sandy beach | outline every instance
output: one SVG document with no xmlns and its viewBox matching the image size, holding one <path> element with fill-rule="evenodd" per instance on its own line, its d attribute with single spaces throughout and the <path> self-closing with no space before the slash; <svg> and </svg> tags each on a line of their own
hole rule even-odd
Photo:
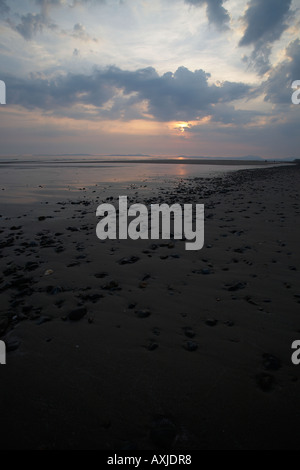
<svg viewBox="0 0 300 470">
<path fill-rule="evenodd" d="M 7 345 L 7 365 L 3 367 L 0 394 L 2 431 L 0 448 L 45 450 L 68 449 L 127 450 L 160 449 L 183 450 L 244 450 L 299 449 L 299 421 L 300 367 L 291 362 L 291 343 L 300 337 L 299 305 L 300 301 L 299 266 L 300 165 L 234 171 L 219 177 L 178 179 L 171 184 L 151 186 L 141 183 L 129 185 L 126 192 L 131 203 L 202 203 L 205 207 L 205 244 L 200 251 L 186 251 L 183 240 L 99 240 L 96 236 L 96 207 L 103 202 L 116 202 L 121 190 L 118 184 L 102 184 L 81 189 L 75 196 L 19 206 L 1 205 L 0 230 L 1 296 L 0 337 Z"/>
</svg>

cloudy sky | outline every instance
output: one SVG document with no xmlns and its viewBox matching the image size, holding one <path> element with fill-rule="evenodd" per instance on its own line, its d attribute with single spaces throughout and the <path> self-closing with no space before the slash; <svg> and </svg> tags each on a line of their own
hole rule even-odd
<svg viewBox="0 0 300 470">
<path fill-rule="evenodd" d="M 300 0 L 21 0 L 0 0 L 0 79 L 6 83 L 6 105 L 0 105 L 0 155 L 81 153 L 98 154 L 138 154 L 224 156 L 258 155 L 266 158 L 299 157 L 300 105 L 291 104 L 292 82 L 300 79 Z"/>
</svg>

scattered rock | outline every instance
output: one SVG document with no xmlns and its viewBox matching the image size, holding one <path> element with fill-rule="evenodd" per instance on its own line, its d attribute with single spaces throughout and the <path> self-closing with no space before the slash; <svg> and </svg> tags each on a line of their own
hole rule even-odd
<svg viewBox="0 0 300 470">
<path fill-rule="evenodd" d="M 150 342 L 147 348 L 149 351 L 153 351 L 158 348 L 158 344 L 155 342 Z"/>
<path fill-rule="evenodd" d="M 78 261 L 74 261 L 70 263 L 67 265 L 68 268 L 71 267 L 79 266 L 80 264 L 80 262 Z"/>
<path fill-rule="evenodd" d="M 211 270 L 207 268 L 203 268 L 201 271 L 201 274 L 206 275 L 207 275 L 211 273 Z"/>
<path fill-rule="evenodd" d="M 40 325 L 47 322 L 51 321 L 51 317 L 47 316 L 40 316 L 36 322 L 34 322 L 38 325 Z"/>
<path fill-rule="evenodd" d="M 142 309 L 134 312 L 136 313 L 136 314 L 138 318 L 146 318 L 150 316 L 151 314 L 150 310 L 148 309 Z"/>
<path fill-rule="evenodd" d="M 79 295 L 80 299 L 85 301 L 85 302 L 89 301 L 93 303 L 96 303 L 99 299 L 104 297 L 103 295 L 98 293 L 93 293 L 95 294 L 81 294 Z"/>
<path fill-rule="evenodd" d="M 205 323 L 208 326 L 212 327 L 217 325 L 218 321 L 216 319 L 212 319 L 210 318 L 206 320 Z"/>
<path fill-rule="evenodd" d="M 196 342 L 192 341 L 186 341 L 186 343 L 184 343 L 183 347 L 188 351 L 193 352 L 197 350 L 198 348 L 198 346 Z"/>
<path fill-rule="evenodd" d="M 246 287 L 247 283 L 241 282 L 239 282 L 227 288 L 228 291 L 236 291 L 242 289 L 244 289 Z"/>
<path fill-rule="evenodd" d="M 264 353 L 262 357 L 263 357 L 263 365 L 266 370 L 272 370 L 274 371 L 280 369 L 281 365 L 281 361 L 275 356 L 271 354 L 265 353 Z"/>
<path fill-rule="evenodd" d="M 86 314 L 87 313 L 87 309 L 84 307 L 80 308 L 78 308 L 71 311 L 68 315 L 68 319 L 72 321 L 78 321 L 83 318 Z"/>
<path fill-rule="evenodd" d="M 118 262 L 120 265 L 131 264 L 136 263 L 140 258 L 136 256 L 132 256 L 130 257 L 125 257 L 119 260 Z"/>
<path fill-rule="evenodd" d="M 267 373 L 261 373 L 256 376 L 256 380 L 257 384 L 262 391 L 266 392 L 270 391 L 274 388 L 275 384 L 275 377 Z"/>
<path fill-rule="evenodd" d="M 27 271 L 31 271 L 36 270 L 39 266 L 40 265 L 36 262 L 27 262 L 25 265 L 24 270 Z"/>
<path fill-rule="evenodd" d="M 97 278 L 103 278 L 107 276 L 109 274 L 106 272 L 100 272 L 93 275 Z"/>
<path fill-rule="evenodd" d="M 102 289 L 114 291 L 115 290 L 121 290 L 117 281 L 112 280 L 112 281 L 109 282 L 103 286 L 102 285 Z"/>
<path fill-rule="evenodd" d="M 192 338 L 196 335 L 195 334 L 194 330 L 190 327 L 183 327 L 183 329 L 185 336 L 187 336 L 188 338 Z"/>
<path fill-rule="evenodd" d="M 49 269 L 44 272 L 44 276 L 47 276 L 52 274 L 55 272 L 51 269 Z"/>
<path fill-rule="evenodd" d="M 63 288 L 59 286 L 54 286 L 56 287 L 50 286 L 48 287 L 52 287 L 51 288 L 49 293 L 52 295 L 56 295 L 62 292 L 63 292 Z"/>
</svg>

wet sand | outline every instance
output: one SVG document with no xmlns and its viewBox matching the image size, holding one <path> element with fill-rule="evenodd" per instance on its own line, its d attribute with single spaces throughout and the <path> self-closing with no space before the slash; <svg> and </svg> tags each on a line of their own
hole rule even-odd
<svg viewBox="0 0 300 470">
<path fill-rule="evenodd" d="M 1 208 L 0 229 L 1 296 L 0 337 L 7 343 L 7 365 L 1 368 L 1 449 L 150 449 L 197 450 L 299 449 L 299 367 L 291 363 L 291 343 L 300 337 L 299 302 L 299 217 L 300 165 L 291 166 L 243 170 L 212 179 L 198 178 L 175 181 L 173 185 L 158 185 L 156 190 L 142 184 L 132 185 L 127 192 L 131 202 L 152 203 L 158 202 L 203 203 L 205 207 L 205 244 L 201 251 L 186 251 L 182 240 L 112 240 L 100 241 L 95 234 L 97 205 L 103 202 L 116 202 L 119 195 L 118 185 L 105 185 L 84 189 L 75 197 L 18 207 L 6 206 Z"/>
</svg>

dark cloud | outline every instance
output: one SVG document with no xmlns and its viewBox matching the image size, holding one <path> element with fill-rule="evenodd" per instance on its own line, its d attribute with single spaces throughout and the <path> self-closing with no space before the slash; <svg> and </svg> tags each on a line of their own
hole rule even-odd
<svg viewBox="0 0 300 470">
<path fill-rule="evenodd" d="M 11 19 L 8 22 L 12 28 L 18 32 L 25 40 L 31 40 L 36 34 L 41 33 L 46 29 L 57 29 L 58 27 L 51 19 L 50 14 L 50 10 L 55 7 L 63 7 L 61 6 L 75 7 L 81 5 L 85 5 L 91 2 L 93 0 L 74 0 L 73 3 L 69 3 L 64 0 L 34 0 L 36 5 L 38 5 L 40 9 L 40 13 L 29 13 L 21 16 L 21 20 L 19 24 L 14 24 Z M 78 23 L 74 27 L 73 31 L 71 34 L 72 36 L 86 41 L 87 40 L 91 39 L 85 30 L 84 26 Z M 0 12 L 2 6 L 4 9 L 6 5 L 3 0 L 0 0 Z M 98 3 L 104 3 L 104 0 L 98 0 Z"/>
<path fill-rule="evenodd" d="M 215 104 L 211 121 L 216 122 L 223 124 L 233 124 L 238 126 L 242 126 L 254 121 L 258 116 L 264 114 L 257 111 L 247 110 L 241 110 L 235 109 L 233 105 L 220 103 L 216 105 Z"/>
<path fill-rule="evenodd" d="M 70 74 L 50 79 L 37 75 L 32 75 L 28 81 L 10 77 L 6 79 L 9 86 L 7 101 L 30 109 L 39 108 L 47 112 L 68 116 L 72 107 L 92 105 L 95 113 L 101 118 L 120 119 L 131 119 L 134 112 L 135 118 L 144 118 L 149 119 L 149 114 L 155 119 L 161 121 L 180 120 L 187 121 L 222 112 L 215 105 L 231 103 L 248 95 L 250 89 L 249 85 L 226 81 L 218 85 L 208 83 L 209 74 L 202 70 L 191 71 L 184 67 L 179 67 L 175 73 L 170 72 L 160 75 L 151 67 L 134 71 L 128 71 L 112 66 L 102 70 L 95 70 L 92 75 Z M 231 108 L 232 114 L 235 108 Z M 89 118 L 88 110 L 86 118 Z M 223 107 L 223 116 L 225 112 Z"/>
<path fill-rule="evenodd" d="M 50 8 L 55 6 L 57 7 L 63 5 L 63 0 L 35 0 L 36 5 L 40 6 L 40 13 L 28 13 L 21 16 L 21 20 L 18 24 L 14 24 L 11 20 L 9 22 L 10 26 L 20 34 L 23 38 L 27 40 L 31 40 L 36 34 L 41 33 L 46 29 L 56 29 L 57 25 L 52 21 L 49 14 Z"/>
<path fill-rule="evenodd" d="M 0 0 L 0 14 L 5 14 L 9 13 L 10 9 L 10 8 L 7 4 L 5 0 Z"/>
<path fill-rule="evenodd" d="M 175 120 L 189 120 L 203 117 L 213 112 L 212 105 L 219 102 L 229 102 L 246 96 L 249 90 L 249 86 L 241 83 L 225 82 L 218 86 L 208 84 L 209 74 L 200 69 L 193 72 L 184 67 L 179 67 L 175 73 L 169 72 L 159 76 L 153 67 L 150 67 L 133 72 L 123 71 L 116 68 L 109 68 L 105 74 L 110 83 L 114 83 L 116 87 L 123 89 L 125 93 L 137 93 L 141 101 L 146 100 L 148 104 L 148 111 L 157 119 L 162 121 Z"/>
<path fill-rule="evenodd" d="M 22 35 L 24 39 L 29 40 L 36 34 L 43 31 L 45 24 L 45 20 L 43 16 L 39 14 L 34 14 L 28 13 L 27 15 L 23 15 L 21 18 L 21 22 L 15 26 L 15 30 L 21 35 Z"/>
<path fill-rule="evenodd" d="M 52 79 L 48 79 L 39 74 L 31 76 L 28 80 L 19 79 L 11 77 L 6 79 L 9 84 L 9 89 L 10 103 L 20 105 L 28 109 L 40 108 L 46 111 L 51 111 L 55 113 L 55 109 L 67 108 L 77 103 L 86 104 L 93 104 L 97 107 L 101 107 L 106 102 L 113 97 L 114 93 L 113 87 L 105 86 L 105 84 L 97 74 L 89 76 L 68 74 L 64 76 L 60 76 Z"/>
<path fill-rule="evenodd" d="M 286 59 L 273 68 L 268 79 L 263 83 L 259 89 L 259 92 L 265 94 L 265 101 L 278 105 L 284 105 L 293 106 L 291 103 L 291 96 L 293 91 L 291 85 L 294 80 L 300 79 L 300 40 L 296 39 L 287 46 L 286 53 Z"/>
<path fill-rule="evenodd" d="M 247 8 L 242 19 L 246 27 L 244 34 L 239 43 L 239 46 L 246 46 L 253 45 L 254 49 L 249 57 L 243 59 L 251 65 L 262 75 L 270 69 L 269 57 L 271 52 L 273 42 L 279 39 L 288 26 L 288 21 L 291 17 L 292 13 L 290 9 L 292 0 L 250 0 Z"/>
<path fill-rule="evenodd" d="M 294 158 L 299 156 L 299 126 L 296 115 L 298 110 L 287 116 L 285 121 L 280 115 L 279 119 L 267 120 L 264 124 L 258 123 L 253 122 L 249 125 L 226 126 L 218 125 L 213 121 L 201 125 L 193 126 L 186 128 L 185 132 L 190 133 L 194 139 L 198 139 L 200 146 L 203 141 L 208 141 L 221 144 L 224 152 L 229 151 L 228 156 L 236 147 L 238 152 L 243 148 L 248 148 L 264 157 L 292 157 Z"/>
<path fill-rule="evenodd" d="M 41 14 L 35 14 L 29 13 L 21 17 L 21 22 L 13 27 L 23 38 L 27 40 L 31 40 L 37 33 L 43 33 L 44 28 L 51 29 L 56 29 L 57 25 L 51 21 L 48 17 Z"/>
<path fill-rule="evenodd" d="M 219 27 L 226 28 L 230 18 L 228 11 L 223 7 L 224 0 L 185 0 L 185 3 L 190 4 L 196 6 L 206 6 L 206 11 L 207 17 L 210 23 L 214 24 Z"/>
<path fill-rule="evenodd" d="M 252 44 L 256 44 L 259 40 L 263 39 L 268 42 L 272 42 L 280 38 L 283 31 L 287 28 L 287 24 L 285 23 L 291 4 L 291 0 L 252 0 L 248 3 L 248 7 L 244 15 L 243 19 L 246 25 L 246 29 L 244 35 L 240 41 L 239 45 L 244 46 Z"/>
</svg>

